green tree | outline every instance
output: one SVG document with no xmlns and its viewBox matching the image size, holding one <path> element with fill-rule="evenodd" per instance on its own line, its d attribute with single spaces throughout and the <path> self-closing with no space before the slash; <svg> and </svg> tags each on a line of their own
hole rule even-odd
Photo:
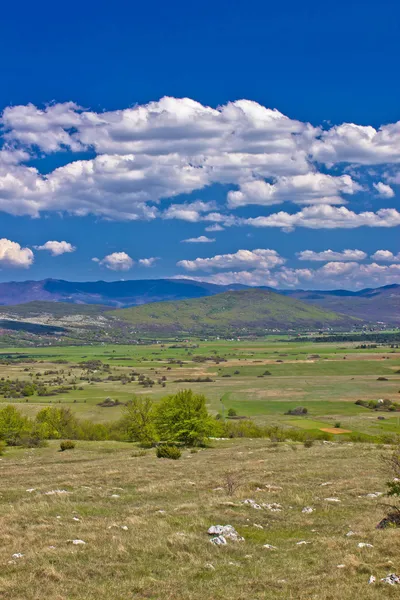
<svg viewBox="0 0 400 600">
<path fill-rule="evenodd" d="M 77 420 L 69 408 L 45 407 L 36 415 L 36 423 L 40 425 L 40 431 L 42 436 L 46 439 L 75 438 L 78 432 L 78 424 Z"/>
<path fill-rule="evenodd" d="M 195 394 L 190 390 L 183 390 L 174 395 L 168 396 L 161 400 L 155 410 L 155 421 L 157 430 L 161 440 L 171 442 L 180 442 L 188 446 L 204 445 L 209 437 L 215 433 L 216 426 L 216 422 L 207 412 L 205 395 Z"/>
<path fill-rule="evenodd" d="M 0 410 L 0 439 L 4 441 L 9 445 L 18 445 L 20 439 L 22 435 L 30 430 L 30 426 L 31 424 L 28 418 L 23 416 L 15 407 L 9 405 Z"/>
<path fill-rule="evenodd" d="M 128 402 L 124 408 L 124 412 L 122 421 L 129 440 L 139 442 L 145 445 L 149 445 L 153 443 L 157 440 L 157 434 L 154 419 L 155 414 L 153 400 L 149 397 L 140 397 L 134 396 L 132 400 Z"/>
</svg>

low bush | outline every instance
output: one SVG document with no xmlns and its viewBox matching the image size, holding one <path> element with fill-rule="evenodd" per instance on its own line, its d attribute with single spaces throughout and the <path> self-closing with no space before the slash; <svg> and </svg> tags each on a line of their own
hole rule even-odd
<svg viewBox="0 0 400 600">
<path fill-rule="evenodd" d="M 308 438 L 304 440 L 304 447 L 307 448 L 311 448 L 313 446 L 314 442 L 315 441 L 311 438 Z"/>
<path fill-rule="evenodd" d="M 6 446 L 5 442 L 1 441 L 0 442 L 0 455 L 1 457 L 4 453 L 6 448 Z"/>
<path fill-rule="evenodd" d="M 71 450 L 75 448 L 75 442 L 71 440 L 65 440 L 60 443 L 60 451 L 62 452 L 67 450 Z"/>
<path fill-rule="evenodd" d="M 181 456 L 181 451 L 177 446 L 164 444 L 166 445 L 161 445 L 157 447 L 156 454 L 158 458 L 165 458 L 174 460 L 178 460 Z"/>
</svg>

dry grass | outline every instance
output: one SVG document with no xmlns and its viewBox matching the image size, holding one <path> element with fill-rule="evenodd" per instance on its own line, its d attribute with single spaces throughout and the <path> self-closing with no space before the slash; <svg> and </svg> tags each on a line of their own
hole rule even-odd
<svg viewBox="0 0 400 600">
<path fill-rule="evenodd" d="M 56 443 L 45 449 L 7 451 L 0 461 L 1 595 L 2 600 L 93 600 L 152 599 L 216 600 L 223 599 L 248 600 L 374 599 L 398 596 L 398 590 L 381 584 L 368 585 L 369 573 L 381 577 L 400 569 L 398 531 L 392 530 L 376 531 L 375 526 L 383 514 L 378 500 L 366 497 L 368 493 L 384 490 L 385 476 L 380 459 L 383 450 L 370 445 L 320 444 L 308 449 L 287 444 L 271 444 L 265 441 L 231 440 L 193 454 L 185 450 L 181 461 L 158 460 L 152 450 L 139 456 L 129 444 L 81 442 L 69 453 L 58 453 Z M 232 524 L 246 541 L 217 547 L 209 542 L 206 529 L 213 524 Z M 224 485 L 227 472 L 239 475 L 244 480 L 233 496 L 229 496 Z M 280 503 L 283 511 L 256 510 L 241 502 L 251 497 L 259 503 Z M 49 490 L 66 489 L 68 494 L 45 495 Z M 87 544 L 75 546 L 67 540 L 82 539 Z M 372 543 L 374 548 L 358 548 L 358 542 Z M 301 513 L 306 506 L 315 508 L 311 514 Z M 339 497 L 340 503 L 326 501 L 328 497 Z M 264 548 L 264 543 L 277 546 L 275 551 Z M 24 554 L 22 558 L 11 558 L 17 552 Z M 351 530 L 357 535 L 345 536 Z"/>
</svg>

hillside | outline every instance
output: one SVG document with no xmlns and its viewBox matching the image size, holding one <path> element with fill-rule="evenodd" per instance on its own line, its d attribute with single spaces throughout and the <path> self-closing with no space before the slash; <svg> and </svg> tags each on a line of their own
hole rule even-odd
<svg viewBox="0 0 400 600">
<path fill-rule="evenodd" d="M 240 285 L 223 286 L 186 279 L 177 280 L 161 279 L 149 280 L 107 281 L 71 282 L 62 280 L 46 279 L 47 280 L 0 283 L 0 305 L 13 305 L 38 301 L 104 305 L 119 308 L 154 302 L 202 297 L 227 291 L 241 289 L 245 287 Z"/>
<path fill-rule="evenodd" d="M 280 293 L 288 296 L 327 310 L 334 311 L 354 317 L 360 318 L 370 322 L 375 322 L 379 321 L 389 324 L 400 325 L 400 285 L 389 285 L 380 288 L 370 289 L 370 288 L 354 292 L 345 290 L 322 291 L 286 290 Z"/>
<path fill-rule="evenodd" d="M 226 292 L 212 297 L 174 302 L 155 303 L 132 308 L 113 311 L 107 314 L 117 317 L 121 321 L 129 322 L 137 333 L 168 334 L 194 334 L 199 335 L 233 333 L 239 334 L 252 333 L 260 333 L 267 329 L 278 329 L 282 330 L 312 328 L 340 327 L 345 328 L 358 322 L 354 319 L 315 307 L 310 306 L 302 302 L 270 291 L 258 289 L 250 289 L 240 291 Z"/>
</svg>

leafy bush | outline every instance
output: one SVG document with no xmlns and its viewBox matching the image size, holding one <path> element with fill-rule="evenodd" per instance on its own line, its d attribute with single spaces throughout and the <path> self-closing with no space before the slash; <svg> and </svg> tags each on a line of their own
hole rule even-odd
<svg viewBox="0 0 400 600">
<path fill-rule="evenodd" d="M 45 407 L 36 415 L 36 423 L 40 425 L 43 437 L 47 439 L 74 438 L 78 437 L 78 422 L 75 416 L 69 408 Z"/>
<path fill-rule="evenodd" d="M 313 447 L 314 441 L 311 437 L 306 439 L 305 439 L 304 443 L 304 447 L 307 448 Z"/>
<path fill-rule="evenodd" d="M 155 424 L 160 440 L 171 442 L 180 442 L 187 446 L 192 446 L 205 445 L 209 437 L 214 435 L 218 429 L 218 423 L 208 414 L 206 406 L 206 399 L 204 395 L 196 394 L 191 390 L 183 390 L 175 394 L 162 399 L 155 409 Z"/>
<path fill-rule="evenodd" d="M 237 415 L 237 411 L 232 408 L 231 407 L 228 411 L 228 417 L 236 417 Z"/>
<path fill-rule="evenodd" d="M 340 422 L 336 422 L 334 426 L 336 428 L 340 428 L 341 427 L 341 423 Z"/>
<path fill-rule="evenodd" d="M 5 451 L 6 445 L 4 441 L 0 441 L 0 456 L 2 456 L 3 455 Z"/>
<path fill-rule="evenodd" d="M 143 445 L 148 446 L 152 446 L 157 439 L 157 433 L 154 419 L 155 415 L 153 400 L 149 397 L 139 397 L 135 396 L 124 408 L 122 423 L 122 428 L 126 431 L 128 440 L 139 442 Z"/>
<path fill-rule="evenodd" d="M 181 456 L 181 451 L 177 446 L 164 444 L 157 447 L 156 454 L 158 458 L 165 458 L 174 460 L 178 460 Z"/>
<path fill-rule="evenodd" d="M 0 440 L 4 441 L 7 445 L 12 446 L 19 445 L 19 442 L 22 435 L 29 432 L 31 425 L 31 423 L 28 418 L 23 416 L 14 406 L 9 405 L 0 410 Z"/>
<path fill-rule="evenodd" d="M 62 452 L 67 450 L 71 450 L 75 448 L 75 442 L 71 440 L 65 440 L 60 443 L 60 451 Z"/>
</svg>

